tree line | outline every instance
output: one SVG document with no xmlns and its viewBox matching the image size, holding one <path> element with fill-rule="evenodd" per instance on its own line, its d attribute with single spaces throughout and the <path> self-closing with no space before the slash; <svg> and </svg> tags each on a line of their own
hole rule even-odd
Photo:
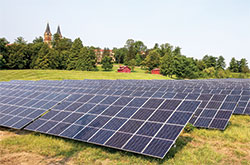
<svg viewBox="0 0 250 165">
<path fill-rule="evenodd" d="M 44 43 L 42 37 L 35 38 L 32 43 L 27 43 L 22 37 L 18 37 L 12 45 L 4 38 L 0 38 L 0 69 L 53 69 L 76 70 L 95 71 L 97 68 L 98 58 L 102 58 L 100 62 L 104 70 L 110 70 L 113 66 L 113 62 L 130 66 L 133 70 L 134 66 L 139 66 L 143 69 L 150 71 L 155 68 L 160 68 L 161 74 L 169 76 L 175 76 L 178 78 L 205 78 L 209 77 L 224 78 L 229 76 L 231 72 L 249 73 L 249 70 L 247 61 L 244 57 L 238 61 L 233 57 L 227 69 L 225 61 L 223 56 L 216 57 L 211 55 L 206 55 L 200 60 L 186 56 L 181 53 L 181 48 L 172 46 L 168 43 L 162 44 L 155 44 L 154 47 L 149 49 L 142 41 L 136 41 L 132 39 L 128 39 L 123 48 L 113 48 L 113 55 L 116 61 L 113 61 L 109 49 L 105 47 L 102 57 L 98 57 L 98 53 L 95 51 L 100 49 L 92 46 L 84 46 L 80 38 L 78 38 L 73 41 L 68 38 L 60 38 L 59 34 L 54 34 L 50 45 Z"/>
</svg>

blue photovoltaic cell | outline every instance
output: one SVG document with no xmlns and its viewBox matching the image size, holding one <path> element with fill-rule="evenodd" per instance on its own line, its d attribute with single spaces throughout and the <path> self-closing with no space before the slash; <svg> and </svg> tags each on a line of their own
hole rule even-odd
<svg viewBox="0 0 250 165">
<path fill-rule="evenodd" d="M 0 101 L 6 105 L 0 105 L 0 125 L 4 123 L 10 127 L 19 129 L 25 127 L 25 129 L 69 138 L 91 143 L 99 144 L 124 150 L 152 156 L 160 158 L 163 158 L 171 147 L 187 123 L 189 121 L 198 127 L 212 128 L 224 130 L 232 113 L 246 114 L 250 114 L 249 97 L 249 82 L 241 79 L 234 79 L 216 80 L 211 80 L 74 80 L 52 81 L 48 80 L 36 81 L 13 81 L 0 83 Z"/>
<path fill-rule="evenodd" d="M 114 130 L 118 130 L 127 120 L 126 119 L 114 118 L 110 120 L 104 127 L 106 129 Z"/>
<path fill-rule="evenodd" d="M 136 152 L 140 152 L 144 149 L 151 139 L 152 138 L 141 136 L 133 136 L 129 141 L 124 147 L 124 149 L 129 150 Z"/>
<path fill-rule="evenodd" d="M 118 117 L 129 118 L 137 111 L 137 108 L 127 107 L 123 108 L 116 116 Z"/>
<path fill-rule="evenodd" d="M 98 129 L 90 127 L 86 127 L 78 133 L 74 138 L 78 140 L 85 141 L 86 141 L 98 131 Z"/>
<path fill-rule="evenodd" d="M 162 124 L 148 122 L 146 123 L 141 127 L 137 133 L 137 134 L 141 135 L 150 136 L 154 136 L 159 129 L 161 128 Z"/>
<path fill-rule="evenodd" d="M 159 109 L 168 110 L 174 110 L 178 107 L 181 102 L 181 100 L 166 100 L 160 107 Z"/>
<path fill-rule="evenodd" d="M 157 135 L 155 136 L 157 137 L 171 140 L 177 139 L 176 138 L 179 134 L 183 128 L 182 126 L 173 125 L 167 124 L 166 123 Z"/>
<path fill-rule="evenodd" d="M 120 131 L 129 133 L 133 133 L 137 131 L 138 129 L 139 128 L 140 128 L 143 123 L 142 121 L 133 120 L 129 120 L 118 130 Z"/>
<path fill-rule="evenodd" d="M 150 155 L 154 155 L 160 157 L 164 157 L 168 150 L 169 150 L 173 143 L 173 141 L 164 140 L 158 139 L 153 139 L 149 144 L 143 153 Z"/>
<path fill-rule="evenodd" d="M 165 100 L 161 99 L 150 99 L 146 102 L 147 103 L 142 106 L 145 108 L 153 108 L 154 109 L 158 107 L 159 105 L 160 107 L 160 104 Z"/>
<path fill-rule="evenodd" d="M 132 117 L 132 119 L 147 120 L 149 117 L 150 116 L 153 114 L 154 110 L 142 108 L 138 110 Z"/>
<path fill-rule="evenodd" d="M 114 134 L 114 131 L 103 130 L 99 130 L 101 131 L 97 132 L 97 134 L 96 134 L 88 141 L 96 143 L 103 144 Z"/>
<path fill-rule="evenodd" d="M 130 134 L 123 133 L 117 132 L 116 132 L 107 142 L 105 145 L 111 146 L 113 147 L 120 148 L 133 136 Z"/>
<path fill-rule="evenodd" d="M 164 122 L 171 116 L 172 112 L 173 111 L 169 111 L 157 110 L 149 119 L 149 121 L 162 122 Z"/>
<path fill-rule="evenodd" d="M 75 125 L 71 125 L 71 126 L 67 128 L 67 129 L 62 132 L 61 132 L 60 136 L 71 138 L 74 136 L 84 128 L 84 126 Z"/>
</svg>

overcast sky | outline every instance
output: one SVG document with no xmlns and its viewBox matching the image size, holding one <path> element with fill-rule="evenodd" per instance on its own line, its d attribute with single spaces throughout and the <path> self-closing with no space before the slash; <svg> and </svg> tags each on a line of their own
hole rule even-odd
<svg viewBox="0 0 250 165">
<path fill-rule="evenodd" d="M 20 35 L 30 42 L 36 37 L 43 36 L 46 27 L 46 23 L 49 22 L 52 33 L 55 33 L 58 25 L 60 25 L 63 36 L 73 39 L 80 37 L 86 46 L 112 47 L 123 47 L 127 39 L 141 40 L 150 48 L 156 43 L 169 43 L 175 46 L 181 46 L 183 54 L 200 59 L 206 54 L 217 56 L 222 55 L 226 58 L 227 65 L 232 57 L 237 57 L 235 59 L 246 58 L 250 64 L 250 0 L 69 0 L 1 0 L 0 11 L 0 37 L 5 37 L 8 41 L 12 42 Z"/>
</svg>

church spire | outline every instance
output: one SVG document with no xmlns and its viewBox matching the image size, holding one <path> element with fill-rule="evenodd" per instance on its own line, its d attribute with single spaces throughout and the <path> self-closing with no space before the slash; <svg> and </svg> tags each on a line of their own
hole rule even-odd
<svg viewBox="0 0 250 165">
<path fill-rule="evenodd" d="M 45 32 L 47 35 L 51 34 L 49 24 L 48 22 L 47 25 Z"/>
<path fill-rule="evenodd" d="M 62 35 L 60 30 L 60 26 L 58 24 L 57 32 L 56 32 L 60 37 L 61 39 L 62 37 Z"/>
<path fill-rule="evenodd" d="M 50 31 L 49 23 L 47 23 L 46 29 L 44 35 L 44 42 L 50 45 L 48 46 L 51 46 L 52 35 Z"/>
</svg>

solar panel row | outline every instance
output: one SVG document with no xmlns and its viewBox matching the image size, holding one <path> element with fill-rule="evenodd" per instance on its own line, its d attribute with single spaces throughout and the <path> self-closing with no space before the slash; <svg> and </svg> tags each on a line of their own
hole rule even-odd
<svg viewBox="0 0 250 165">
<path fill-rule="evenodd" d="M 213 128 L 224 130 L 232 114 L 250 114 L 249 106 L 250 86 L 249 80 L 239 80 L 229 79 L 227 80 L 192 80 L 188 81 L 158 80 L 77 80 L 51 81 L 47 80 L 35 81 L 21 81 L 1 82 L 0 85 L 0 125 L 15 128 L 23 128 L 35 131 L 73 139 L 138 153 L 152 156 L 162 158 L 171 147 L 188 121 L 198 127 Z"/>
</svg>

